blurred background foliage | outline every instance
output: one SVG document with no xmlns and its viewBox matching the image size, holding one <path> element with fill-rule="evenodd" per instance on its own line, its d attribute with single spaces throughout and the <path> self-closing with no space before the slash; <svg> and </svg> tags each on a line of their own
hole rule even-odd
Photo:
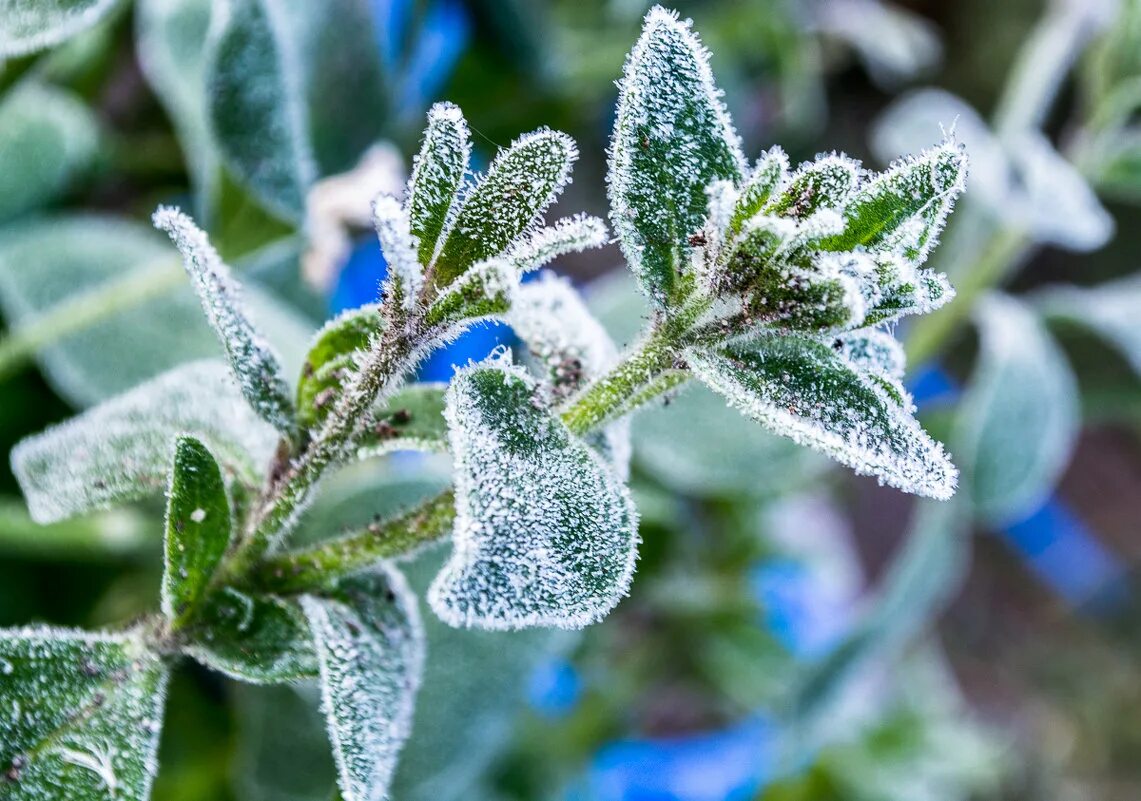
<svg viewBox="0 0 1141 801">
<path fill-rule="evenodd" d="M 765 801 L 1057 800 L 1141 798 L 1140 523 L 1141 517 L 1141 210 L 1141 4 L 1135 0 L 813 0 L 691 0 L 676 7 L 694 18 L 749 154 L 780 143 L 795 160 L 837 148 L 878 168 L 955 130 L 973 159 L 967 194 L 934 258 L 960 291 L 955 303 L 900 332 L 908 345 L 910 388 L 930 430 L 950 443 L 965 480 L 951 504 L 916 503 L 763 432 L 696 387 L 635 419 L 633 480 L 644 538 L 634 592 L 607 621 L 580 634 L 453 632 L 429 617 L 429 667 L 395 799 L 761 799 Z M 295 365 L 309 334 L 329 313 L 373 300 L 384 266 L 367 227 L 370 195 L 399 189 L 429 103 L 448 98 L 465 109 L 482 164 L 519 133 L 545 124 L 571 133 L 583 153 L 560 211 L 607 212 L 603 175 L 618 75 L 648 5 L 642 0 L 65 0 L 0 6 L 0 364 L 0 448 L 177 363 L 216 352 L 172 249 L 146 222 L 158 202 L 191 209 L 245 281 L 262 327 Z M 309 688 L 243 688 L 194 669 L 177 674 L 162 749 L 157 799 L 329 799 L 333 775 Z M 152 606 L 159 573 L 159 509 L 154 504 L 42 528 L 29 522 L 6 462 L 0 465 L 0 623 L 117 624 Z M 407 507 L 439 486 L 446 468 L 429 459 L 400 454 L 338 475 L 299 533 L 314 539 Z M 566 258 L 557 268 L 574 279 L 619 343 L 629 343 L 647 314 L 613 247 Z M 422 368 L 433 379 L 512 337 L 502 326 L 474 333 Z M 414 586 L 423 587 L 439 554 L 422 554 L 408 568 Z"/>
</svg>

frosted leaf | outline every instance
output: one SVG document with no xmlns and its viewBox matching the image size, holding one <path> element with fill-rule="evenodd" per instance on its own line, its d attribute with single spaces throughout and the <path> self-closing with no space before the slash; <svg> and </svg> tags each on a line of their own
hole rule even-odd
<svg viewBox="0 0 1141 801">
<path fill-rule="evenodd" d="M 252 594 L 226 586 L 210 596 L 202 606 L 194 624 L 184 631 L 187 641 L 182 650 L 204 665 L 237 680 L 257 684 L 274 684 L 316 678 L 318 674 L 317 662 L 307 619 L 295 600 L 269 595 Z"/>
<path fill-rule="evenodd" d="M 824 209 L 840 210 L 845 207 L 856 188 L 860 177 L 860 164 L 844 155 L 833 153 L 819 156 L 813 161 L 802 164 L 766 210 L 768 214 L 806 218 Z"/>
<path fill-rule="evenodd" d="M 861 247 L 895 254 L 917 265 L 922 264 L 936 242 L 956 199 L 963 191 L 966 177 L 967 157 L 962 147 L 952 140 L 948 140 L 917 155 L 900 159 L 860 189 L 844 209 L 845 231 L 820 242 L 821 247 L 831 250 L 846 251 Z"/>
<path fill-rule="evenodd" d="M 162 104 L 174 127 L 191 175 L 197 201 L 195 208 L 204 220 L 210 198 L 215 196 L 219 167 L 217 150 L 212 140 L 207 112 L 205 47 L 213 0 L 135 0 L 136 35 L 135 39 L 138 64 L 156 99 Z"/>
<path fill-rule="evenodd" d="M 409 179 L 406 200 L 411 233 L 419 243 L 419 263 L 426 266 L 432 262 L 442 233 L 450 222 L 469 162 L 471 148 L 468 127 L 461 111 L 457 106 L 447 102 L 434 104 L 428 112 L 428 122 L 420 152 L 414 161 L 412 173 Z"/>
<path fill-rule="evenodd" d="M 909 261 L 877 253 L 875 258 L 878 290 L 865 315 L 865 324 L 869 326 L 895 321 L 904 316 L 926 314 L 943 306 L 955 297 L 955 292 L 945 274 L 922 268 L 917 269 Z"/>
<path fill-rule="evenodd" d="M 1080 427 L 1077 384 L 1064 355 L 1032 311 L 1011 297 L 992 293 L 974 307 L 980 338 L 980 354 L 969 389 L 959 412 L 955 443 L 970 467 L 968 475 L 969 496 L 977 511 L 993 523 L 1013 522 L 1036 508 L 1055 486 L 1069 460 Z"/>
<path fill-rule="evenodd" d="M 540 228 L 532 233 L 525 239 L 519 241 L 508 250 L 505 257 L 520 274 L 537 269 L 564 255 L 602 246 L 606 243 L 608 234 L 604 223 L 596 217 L 581 214 L 559 220 L 552 226 Z"/>
<path fill-rule="evenodd" d="M 739 143 L 708 65 L 708 55 L 687 22 L 680 22 L 676 14 L 655 6 L 646 16 L 642 35 L 629 55 L 619 87 L 617 114 L 611 145 L 608 178 L 612 224 L 627 261 L 649 297 L 659 306 L 667 305 L 689 252 L 688 237 L 702 228 L 707 208 L 705 189 L 715 179 L 737 180 L 747 171 Z"/>
<path fill-rule="evenodd" d="M 894 379 L 902 380 L 906 362 L 904 351 L 898 340 L 890 334 L 882 330 L 869 328 L 840 334 L 833 344 L 833 348 L 858 369 L 867 372 L 879 373 Z"/>
<path fill-rule="evenodd" d="M 211 128 L 227 166 L 267 208 L 295 223 L 305 216 L 305 194 L 318 175 L 347 172 L 373 143 L 388 119 L 383 71 L 375 38 L 375 24 L 367 4 L 358 0 L 326 0 L 320 4 L 267 0 L 226 0 L 216 3 L 209 44 L 207 91 Z"/>
<path fill-rule="evenodd" d="M 96 155 L 99 132 L 98 120 L 79 98 L 64 90 L 34 81 L 24 81 L 7 93 L 0 105 L 0 128 L 5 134 L 0 140 L 0 162 L 7 166 L 0 178 L 0 219 L 7 219 L 49 203 L 68 189 L 90 166 Z"/>
<path fill-rule="evenodd" d="M 881 382 L 856 370 L 827 343 L 794 334 L 758 336 L 745 346 L 708 350 L 690 349 L 687 357 L 696 376 L 725 397 L 733 407 L 772 430 L 802 445 L 812 447 L 853 468 L 857 473 L 874 475 L 883 482 L 913 493 L 946 500 L 954 493 L 958 474 L 940 444 L 931 439 Z"/>
<path fill-rule="evenodd" d="M 409 733 L 424 660 L 424 635 L 416 601 L 403 577 L 394 568 L 385 566 L 344 580 L 324 596 L 302 595 L 301 604 L 312 630 L 319 664 L 323 707 L 338 773 L 340 789 L 345 801 L 378 801 L 385 798 L 402 747 Z"/>
<path fill-rule="evenodd" d="M 175 436 L 186 433 L 201 439 L 236 476 L 253 487 L 261 483 L 261 467 L 268 462 L 276 447 L 278 435 L 247 407 L 223 362 L 193 362 L 159 377 L 70 420 L 22 441 L 12 450 L 11 463 L 35 521 L 46 523 L 160 493 L 165 485 Z"/>
<path fill-rule="evenodd" d="M 409 384 L 388 396 L 383 403 L 373 410 L 371 424 L 356 441 L 358 458 L 362 459 L 400 450 L 447 451 L 447 426 L 443 415 L 445 384 L 439 383 Z"/>
<path fill-rule="evenodd" d="M 731 219 L 731 227 L 734 233 L 739 232 L 746 221 L 760 213 L 777 194 L 782 191 L 788 179 L 789 163 L 788 157 L 780 147 L 773 147 L 758 159 L 756 164 L 740 188 L 738 200 Z"/>
<path fill-rule="evenodd" d="M 221 470 L 206 446 L 192 437 L 182 436 L 176 440 L 173 464 L 167 498 L 164 545 L 165 563 L 162 585 L 162 610 L 175 629 L 179 628 L 193 617 L 230 542 L 232 526 L 230 504 Z"/>
<path fill-rule="evenodd" d="M 77 801 L 146 801 L 157 767 L 157 755 L 168 670 L 159 656 L 149 652 L 136 636 L 129 634 L 106 634 L 42 627 L 0 631 L 0 796 L 11 801 L 46 801 L 65 797 Z"/>
<path fill-rule="evenodd" d="M 299 423 L 308 428 L 315 428 L 323 422 L 345 382 L 356 369 L 356 353 L 367 349 L 373 338 L 379 335 L 384 323 L 379 306 L 371 304 L 344 312 L 324 325 L 314 338 L 303 365 L 298 383 L 296 407 Z"/>
<path fill-rule="evenodd" d="M 6 59 L 35 52 L 58 44 L 96 24 L 112 9 L 118 0 L 0 0 L 0 58 Z"/>
<path fill-rule="evenodd" d="M 1130 276 L 1089 288 L 1069 286 L 1051 288 L 1040 293 L 1037 305 L 1046 316 L 1088 328 L 1116 347 L 1137 373 L 1141 376 L 1141 317 L 1138 312 L 1141 307 L 1141 277 Z"/>
<path fill-rule="evenodd" d="M 601 619 L 627 591 L 633 574 L 638 539 L 636 512 L 627 491 L 596 455 L 537 400 L 537 383 L 516 368 L 476 366 L 459 371 L 448 388 L 446 413 L 455 474 L 456 516 L 451 557 L 433 582 L 427 598 L 434 612 L 449 625 L 491 629 L 512 629 L 540 626 L 578 628 Z"/>
<path fill-rule="evenodd" d="M 410 231 L 408 218 L 397 199 L 389 195 L 381 195 L 373 202 L 373 221 L 390 275 L 399 280 L 401 296 L 405 310 L 414 308 L 423 282 L 422 268 L 417 255 L 417 242 Z"/>
<path fill-rule="evenodd" d="M 160 207 L 153 216 L 154 225 L 167 233 L 183 255 L 184 265 L 202 304 L 204 313 L 220 340 L 245 398 L 262 418 L 284 433 L 290 433 L 295 426 L 293 407 L 277 354 L 261 334 L 254 327 L 242 303 L 241 288 L 204 233 L 185 215 L 172 207 Z"/>
<path fill-rule="evenodd" d="M 579 154 L 574 141 L 564 133 L 542 129 L 520 137 L 496 156 L 488 171 L 465 195 L 435 263 L 435 285 L 445 287 L 473 264 L 500 254 L 534 223 L 569 182 L 572 167 Z"/>
<path fill-rule="evenodd" d="M 513 264 L 507 258 L 494 258 L 475 264 L 459 276 L 438 295 L 425 315 L 425 321 L 429 326 L 449 327 L 462 322 L 501 317 L 511 307 L 512 299 L 517 288 L 518 276 Z"/>
</svg>

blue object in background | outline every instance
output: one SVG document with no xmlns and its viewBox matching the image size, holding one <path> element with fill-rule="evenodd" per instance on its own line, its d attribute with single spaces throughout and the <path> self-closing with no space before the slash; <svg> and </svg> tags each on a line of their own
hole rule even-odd
<svg viewBox="0 0 1141 801">
<path fill-rule="evenodd" d="M 823 657 L 836 645 L 849 628 L 851 621 L 851 605 L 848 600 L 828 591 L 808 564 L 792 558 L 772 558 L 759 563 L 752 570 L 749 577 L 751 588 L 761 607 L 764 627 L 795 657 L 810 661 Z"/>
<path fill-rule="evenodd" d="M 564 658 L 558 657 L 547 660 L 536 668 L 528 681 L 527 696 L 530 706 L 544 716 L 550 718 L 566 717 L 576 707 L 582 693 L 582 681 L 573 664 Z"/>
</svg>

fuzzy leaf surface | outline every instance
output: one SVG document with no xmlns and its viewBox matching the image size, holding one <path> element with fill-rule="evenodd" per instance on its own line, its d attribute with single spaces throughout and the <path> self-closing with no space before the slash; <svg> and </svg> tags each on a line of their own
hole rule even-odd
<svg viewBox="0 0 1141 801">
<path fill-rule="evenodd" d="M 189 364 L 165 374 L 87 412 L 22 441 L 12 452 L 11 464 L 36 522 L 47 523 L 160 493 L 165 486 L 175 437 L 188 432 L 205 443 L 232 475 L 252 486 L 260 485 L 260 471 L 272 455 L 277 441 L 276 433 L 253 413 L 241 396 L 224 363 L 207 361 Z"/>
<path fill-rule="evenodd" d="M 454 209 L 469 163 L 471 147 L 468 127 L 461 111 L 457 106 L 447 102 L 434 104 L 428 113 L 428 123 L 420 151 L 415 160 L 407 191 L 407 206 L 411 232 L 418 242 L 418 257 L 420 265 L 427 265 L 431 263 L 441 236 L 449 222 L 449 218 Z"/>
<path fill-rule="evenodd" d="M 617 115 L 611 146 L 608 180 L 612 224 L 627 260 L 648 296 L 659 306 L 667 304 L 689 251 L 688 236 L 702 228 L 706 210 L 706 187 L 715 179 L 739 180 L 745 170 L 743 154 L 708 65 L 708 55 L 687 23 L 680 22 L 675 14 L 656 6 L 647 14 L 641 36 L 627 60 L 619 91 Z"/>
<path fill-rule="evenodd" d="M 916 494 L 945 499 L 953 495 L 958 474 L 941 445 L 924 432 L 890 387 L 857 369 L 826 342 L 793 334 L 757 337 L 746 345 L 708 351 L 693 349 L 688 355 L 694 374 L 745 415 L 802 445 L 810 446 L 853 468 L 857 473 L 873 475 L 885 483 Z"/>
<path fill-rule="evenodd" d="M 407 385 L 389 396 L 372 411 L 373 424 L 358 440 L 358 458 L 367 458 L 399 450 L 445 451 L 447 447 L 447 425 L 444 416 L 446 383 L 420 383 Z"/>
<path fill-rule="evenodd" d="M 537 626 L 580 628 L 603 617 L 629 589 L 638 542 L 636 513 L 626 489 L 583 441 L 577 439 L 537 399 L 537 383 L 517 368 L 484 366 L 462 370 L 449 384 L 446 413 L 456 478 L 456 517 L 453 554 L 432 585 L 427 599 L 438 617 L 455 627 L 510 629 Z"/>
<path fill-rule="evenodd" d="M 322 596 L 303 595 L 300 602 L 311 627 L 320 670 L 322 701 L 344 801 L 377 801 L 386 797 L 399 753 L 409 733 L 424 660 L 424 636 L 416 602 L 403 577 L 390 566 L 342 580 L 335 589 Z"/>
<path fill-rule="evenodd" d="M 0 631 L 0 796 L 11 801 L 43 801 L 65 797 L 77 801 L 104 801 L 108 798 L 136 801 L 147 800 L 157 767 L 157 753 L 168 670 L 163 662 L 132 635 L 103 634 L 42 627 Z"/>
<path fill-rule="evenodd" d="M 355 368 L 354 354 L 368 348 L 373 338 L 379 335 L 383 323 L 378 306 L 371 304 L 347 311 L 327 323 L 316 335 L 306 356 L 298 383 L 296 408 L 299 420 L 305 426 L 312 428 L 317 426 L 327 414 L 333 398 L 343 385 L 345 379 Z"/>
<path fill-rule="evenodd" d="M 165 561 L 162 588 L 162 611 L 177 629 L 194 614 L 230 542 L 232 526 L 230 505 L 221 469 L 206 446 L 193 437 L 181 436 L 176 441 L 167 502 L 165 529 Z"/>
</svg>

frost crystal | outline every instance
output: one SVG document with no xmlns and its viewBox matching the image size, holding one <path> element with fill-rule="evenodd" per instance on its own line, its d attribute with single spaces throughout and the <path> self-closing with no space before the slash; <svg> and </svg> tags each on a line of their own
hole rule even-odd
<svg viewBox="0 0 1141 801">
<path fill-rule="evenodd" d="M 820 156 L 814 161 L 803 164 L 791 178 L 774 205 L 768 213 L 801 218 L 806 218 L 823 209 L 842 210 L 855 189 L 861 172 L 859 163 L 843 155 L 833 153 Z"/>
<path fill-rule="evenodd" d="M 292 432 L 294 425 L 294 415 L 289 389 L 283 377 L 279 358 L 265 339 L 254 327 L 240 298 L 240 287 L 203 232 L 185 215 L 174 208 L 160 207 L 153 216 L 154 225 L 167 233 L 183 255 L 184 264 L 198 295 L 207 318 L 218 336 L 245 397 L 262 418 L 284 433 Z"/>
<path fill-rule="evenodd" d="M 60 798 L 146 801 L 157 766 L 157 755 L 167 674 L 166 665 L 130 634 L 101 634 L 42 627 L 0 631 L 0 797 L 14 801 L 47 801 Z"/>
<path fill-rule="evenodd" d="M 379 801 L 385 797 L 401 749 L 409 733 L 424 660 L 424 635 L 416 601 L 404 579 L 394 568 L 383 566 L 374 571 L 344 580 L 326 596 L 304 595 L 300 602 L 311 626 L 320 670 L 322 702 L 339 777 L 339 785 L 345 801 Z"/>
<path fill-rule="evenodd" d="M 500 254 L 531 226 L 560 193 L 569 181 L 571 169 L 578 156 L 577 148 L 573 140 L 564 133 L 542 129 L 520 137 L 496 157 L 485 176 L 478 180 L 464 198 L 435 263 L 435 284 L 444 287 L 473 264 Z"/>
<path fill-rule="evenodd" d="M 398 201 L 391 196 L 381 195 L 375 199 L 373 206 L 373 218 L 380 245 L 391 274 L 399 281 L 401 298 L 406 309 L 414 309 L 423 281 L 422 269 L 417 254 L 417 242 L 410 231 L 408 218 Z"/>
<path fill-rule="evenodd" d="M 406 207 L 410 221 L 411 233 L 419 243 L 419 262 L 424 265 L 430 264 L 434 258 L 440 237 L 450 222 L 469 162 L 471 149 L 468 127 L 460 109 L 451 103 L 436 103 L 428 112 L 428 124 L 421 149 L 415 160 L 407 191 Z"/>
<path fill-rule="evenodd" d="M 505 257 L 520 274 L 542 267 L 560 256 L 602 246 L 607 241 L 607 229 L 601 219 L 583 214 L 559 220 L 554 226 L 541 228 L 525 239 L 519 241 L 508 250 Z"/>
<path fill-rule="evenodd" d="M 433 303 L 425 317 L 429 325 L 453 326 L 462 323 L 468 325 L 479 320 L 502 316 L 511 307 L 512 299 L 517 288 L 518 276 L 511 262 L 504 258 L 494 258 L 476 264 L 459 277 L 442 292 Z"/>
<path fill-rule="evenodd" d="M 517 368 L 478 366 L 459 371 L 448 388 L 446 415 L 455 468 L 456 514 L 453 554 L 432 584 L 427 597 L 434 612 L 449 625 L 494 629 L 552 626 L 576 629 L 599 620 L 627 591 L 633 574 L 638 539 L 636 513 L 628 492 L 598 457 L 539 402 L 537 383 Z"/>
<path fill-rule="evenodd" d="M 954 491 L 958 474 L 941 446 L 922 431 L 893 385 L 856 370 L 827 343 L 802 336 L 776 334 L 757 337 L 747 345 L 712 351 L 691 350 L 687 356 L 696 375 L 723 396 L 738 410 L 779 434 L 819 450 L 852 467 L 858 473 L 875 475 L 882 481 L 903 490 L 940 499 L 950 498 Z"/>
<path fill-rule="evenodd" d="M 190 433 L 208 445 L 225 466 L 250 485 L 260 484 L 260 471 L 273 454 L 278 439 L 274 431 L 253 413 L 238 391 L 226 365 L 215 360 L 186 364 L 76 417 L 20 442 L 11 453 L 11 466 L 24 493 L 34 521 L 48 523 L 161 492 L 164 488 L 175 436 Z"/>
<path fill-rule="evenodd" d="M 646 16 L 643 32 L 628 58 L 620 86 L 616 121 L 612 140 L 608 177 L 612 224 L 626 258 L 648 296 L 660 306 L 667 303 L 688 254 L 687 237 L 702 228 L 706 210 L 706 188 L 715 178 L 738 180 L 746 171 L 739 141 L 726 112 L 708 64 L 708 55 L 686 22 L 660 7 L 654 7 Z"/>
</svg>

